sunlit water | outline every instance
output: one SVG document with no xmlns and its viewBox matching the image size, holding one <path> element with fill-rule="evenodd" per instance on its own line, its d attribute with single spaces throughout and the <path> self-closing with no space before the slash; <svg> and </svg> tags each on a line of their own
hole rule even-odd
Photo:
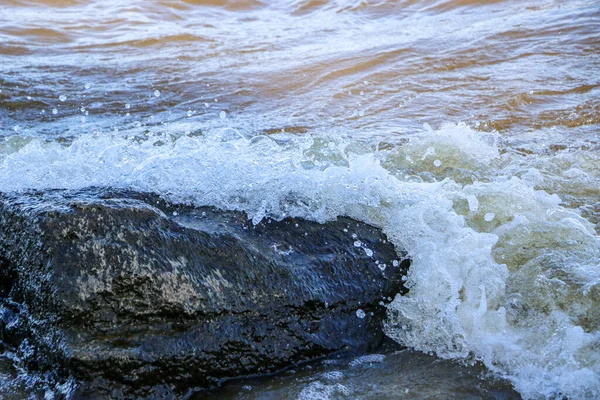
<svg viewBox="0 0 600 400">
<path fill-rule="evenodd" d="M 158 192 L 167 200 L 246 211 L 255 221 L 292 215 L 323 222 L 344 215 L 381 227 L 395 244 L 407 250 L 414 261 L 406 280 L 409 295 L 392 300 L 388 307 L 387 334 L 399 343 L 440 358 L 481 362 L 495 377 L 505 379 L 525 398 L 600 398 L 600 71 L 600 5 L 597 1 L 517 0 L 282 1 L 278 2 L 210 0 L 165 1 L 3 0 L 0 6 L 0 191 L 40 188 L 122 187 Z M 372 392 L 338 392 L 332 398 L 375 398 Z M 400 386 L 389 384 L 389 396 Z"/>
</svg>

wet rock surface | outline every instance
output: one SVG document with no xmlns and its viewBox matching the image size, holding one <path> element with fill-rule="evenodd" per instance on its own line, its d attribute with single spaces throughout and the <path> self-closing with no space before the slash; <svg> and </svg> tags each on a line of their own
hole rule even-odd
<svg viewBox="0 0 600 400">
<path fill-rule="evenodd" d="M 37 371 L 56 383 L 57 391 L 78 397 L 177 397 L 194 388 L 213 387 L 231 378 L 271 373 L 308 360 L 343 351 L 366 351 L 375 349 L 383 339 L 381 322 L 385 315 L 384 302 L 403 290 L 401 278 L 408 267 L 379 229 L 345 218 L 323 224 L 292 218 L 253 225 L 243 213 L 167 204 L 156 195 L 97 189 L 76 192 L 52 191 L 0 195 L 0 335 L 4 346 L 13 350 L 29 371 Z"/>
</svg>

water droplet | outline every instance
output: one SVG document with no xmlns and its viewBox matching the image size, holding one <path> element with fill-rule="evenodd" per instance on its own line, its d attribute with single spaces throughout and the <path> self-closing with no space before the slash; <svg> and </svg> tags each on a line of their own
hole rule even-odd
<svg viewBox="0 0 600 400">
<path fill-rule="evenodd" d="M 218 98 L 216 98 L 215 97 L 214 102 L 218 102 Z"/>
<path fill-rule="evenodd" d="M 357 240 L 358 241 L 356 241 L 353 243 L 354 247 L 360 247 L 362 246 L 362 242 Z"/>
<path fill-rule="evenodd" d="M 67 99 L 67 96 L 65 95 L 60 95 L 59 98 L 60 101 L 63 102 Z"/>
<path fill-rule="evenodd" d="M 439 167 L 443 164 L 442 163 L 439 159 L 437 159 L 433 162 L 434 166 Z"/>
<path fill-rule="evenodd" d="M 155 90 L 154 92 L 154 96 L 156 97 L 160 97 L 161 94 L 159 90 Z"/>
<path fill-rule="evenodd" d="M 370 83 L 366 80 L 362 83 L 364 83 L 364 85 L 368 85 Z"/>
<path fill-rule="evenodd" d="M 399 261 L 397 260 L 393 260 L 392 263 L 394 267 L 398 267 L 399 265 Z"/>
<path fill-rule="evenodd" d="M 371 249 L 365 248 L 364 249 L 365 252 L 368 257 L 372 257 L 373 255 L 373 251 Z"/>
<path fill-rule="evenodd" d="M 193 112 L 190 110 L 187 111 L 187 116 L 190 117 L 192 116 Z"/>
<path fill-rule="evenodd" d="M 493 213 L 486 213 L 484 217 L 484 220 L 488 222 L 490 222 L 495 218 L 495 214 Z"/>
<path fill-rule="evenodd" d="M 365 115 L 365 114 L 364 110 L 360 110 L 359 112 L 359 116 L 361 116 L 361 117 Z"/>
<path fill-rule="evenodd" d="M 357 238 L 357 234 L 355 233 L 353 233 L 352 236 L 352 238 L 356 239 Z"/>
<path fill-rule="evenodd" d="M 360 91 L 360 95 L 363 96 L 364 96 L 364 91 Z"/>
<path fill-rule="evenodd" d="M 52 110 L 52 114 L 56 115 L 58 112 L 59 111 L 55 108 Z"/>
<path fill-rule="evenodd" d="M 365 318 L 366 314 L 362 309 L 358 309 L 356 312 L 356 316 L 361 319 Z"/>
<path fill-rule="evenodd" d="M 172 215 L 175 216 L 179 215 L 178 214 L 178 212 L 177 211 L 173 211 Z"/>
<path fill-rule="evenodd" d="M 210 105 L 208 103 L 204 103 L 204 105 L 207 109 Z"/>
<path fill-rule="evenodd" d="M 91 84 L 89 83 L 85 83 L 84 87 L 85 89 L 89 89 L 91 86 Z"/>
<path fill-rule="evenodd" d="M 219 116 L 221 119 L 225 119 L 227 117 L 227 113 L 225 111 L 221 111 L 219 114 Z"/>
<path fill-rule="evenodd" d="M 128 103 L 126 103 L 125 106 L 126 109 L 130 109 L 131 107 L 132 106 Z"/>
<path fill-rule="evenodd" d="M 85 107 L 82 106 L 80 109 L 80 110 L 82 113 L 86 111 Z"/>
</svg>

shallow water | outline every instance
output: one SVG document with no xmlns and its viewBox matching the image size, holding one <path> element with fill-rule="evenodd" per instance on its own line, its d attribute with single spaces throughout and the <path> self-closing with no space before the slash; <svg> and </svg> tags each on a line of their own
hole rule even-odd
<svg viewBox="0 0 600 400">
<path fill-rule="evenodd" d="M 493 378 L 479 365 L 460 365 L 451 361 L 443 360 L 417 352 L 405 350 L 382 354 L 369 354 L 358 357 L 336 357 L 308 364 L 272 377 L 231 382 L 220 389 L 205 393 L 200 392 L 193 396 L 192 400 L 206 400 L 216 398 L 224 400 L 234 399 L 255 400 L 269 399 L 292 400 L 355 399 L 371 399 L 375 400 L 455 398 L 465 399 L 516 399 L 520 398 L 507 383 Z"/>
<path fill-rule="evenodd" d="M 291 215 L 322 221 L 345 215 L 382 227 L 394 243 L 408 250 L 414 262 L 406 282 L 411 292 L 390 302 L 387 333 L 400 343 L 443 359 L 478 360 L 497 376 L 507 379 L 524 398 L 600 398 L 600 140 L 600 5 L 595 1 L 517 0 L 279 1 L 198 0 L 145 2 L 29 0 L 5 0 L 0 8 L 0 191 L 40 188 L 121 187 L 157 192 L 170 201 L 248 211 L 253 220 Z"/>
</svg>

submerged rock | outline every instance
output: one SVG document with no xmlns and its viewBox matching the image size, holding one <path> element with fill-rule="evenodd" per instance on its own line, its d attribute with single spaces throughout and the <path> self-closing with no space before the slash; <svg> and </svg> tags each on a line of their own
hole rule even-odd
<svg viewBox="0 0 600 400">
<path fill-rule="evenodd" d="M 298 363 L 343 350 L 367 350 L 375 348 L 383 339 L 381 322 L 385 315 L 384 302 L 402 291 L 401 278 L 408 266 L 407 260 L 394 267 L 398 254 L 379 229 L 345 218 L 323 224 L 290 218 L 253 225 L 244 213 L 170 205 L 155 195 L 103 190 L 88 190 L 79 192 L 53 191 L 0 195 L 0 333 L 3 343 L 16 350 L 28 369 L 42 372 L 76 397 L 110 396 L 117 397 L 170 397 L 180 395 L 193 388 L 214 386 L 231 378 L 270 373 Z"/>
</svg>

